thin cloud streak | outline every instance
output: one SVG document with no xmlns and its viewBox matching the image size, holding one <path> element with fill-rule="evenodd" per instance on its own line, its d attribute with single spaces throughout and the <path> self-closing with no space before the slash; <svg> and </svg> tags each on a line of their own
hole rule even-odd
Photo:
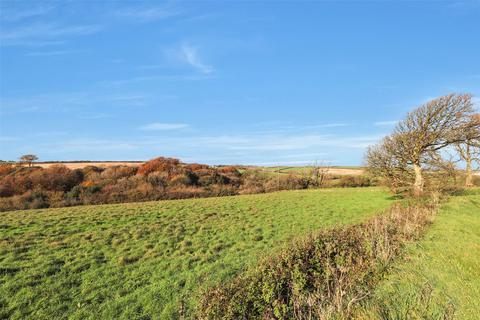
<svg viewBox="0 0 480 320">
<path fill-rule="evenodd" d="M 52 6 L 40 6 L 40 7 L 25 9 L 27 8 L 19 8 L 12 10 L 13 9 L 8 10 L 4 8 L 0 12 L 0 17 L 3 21 L 10 22 L 14 22 L 33 17 L 44 15 L 52 11 L 54 7 Z"/>
<path fill-rule="evenodd" d="M 214 71 L 213 67 L 204 63 L 199 55 L 198 50 L 198 49 L 189 45 L 185 44 L 181 46 L 179 58 L 197 70 L 204 74 L 209 74 L 213 72 Z"/>
<path fill-rule="evenodd" d="M 58 151 L 67 146 L 70 150 L 77 151 L 76 147 L 78 144 L 78 150 L 88 149 L 92 150 L 96 149 L 101 150 L 105 147 L 119 149 L 123 146 L 128 146 L 129 149 L 143 149 L 153 150 L 160 149 L 162 152 L 176 150 L 211 150 L 234 152 L 239 151 L 252 152 L 263 151 L 267 152 L 304 150 L 309 151 L 325 147 L 332 148 L 330 147 L 353 149 L 363 149 L 379 141 L 383 136 L 361 136 L 343 137 L 332 135 L 326 135 L 311 134 L 291 136 L 279 135 L 261 136 L 239 135 L 207 136 L 200 137 L 196 136 L 178 137 L 153 137 L 134 140 L 105 140 L 101 139 L 97 140 L 93 139 L 89 140 L 80 139 L 44 145 L 49 148 L 57 148 Z M 185 128 L 186 124 L 180 124 L 154 123 L 143 127 L 147 130 L 171 130 Z M 323 154 L 321 150 L 315 154 Z M 280 153 L 279 157 L 283 157 Z"/>
<path fill-rule="evenodd" d="M 116 11 L 115 14 L 117 17 L 129 19 L 135 21 L 146 22 L 150 22 L 158 20 L 161 20 L 175 16 L 179 15 L 179 12 L 171 9 L 159 7 L 152 7 L 148 8 L 123 8 Z"/>
<path fill-rule="evenodd" d="M 48 51 L 36 52 L 32 52 L 24 54 L 24 56 L 35 57 L 40 56 L 38 57 L 48 56 L 52 56 L 65 55 L 73 52 L 75 51 L 63 50 L 59 50 L 57 51 Z"/>
<path fill-rule="evenodd" d="M 185 128 L 189 127 L 189 125 L 184 123 L 160 123 L 156 122 L 158 123 L 151 123 L 140 127 L 139 130 L 149 131 L 170 130 L 176 130 Z"/>
<path fill-rule="evenodd" d="M 36 41 L 43 42 L 46 40 L 48 44 L 51 39 L 73 36 L 84 36 L 94 34 L 103 28 L 99 25 L 82 25 L 62 26 L 50 23 L 37 23 L 28 26 L 6 30 L 2 30 L 0 33 L 0 39 L 3 46 L 18 45 L 36 43 Z"/>
<path fill-rule="evenodd" d="M 381 126 L 379 127 L 386 126 L 393 126 L 397 124 L 398 122 L 398 120 L 393 120 L 389 121 L 383 121 L 375 122 L 374 125 L 377 126 Z"/>
</svg>

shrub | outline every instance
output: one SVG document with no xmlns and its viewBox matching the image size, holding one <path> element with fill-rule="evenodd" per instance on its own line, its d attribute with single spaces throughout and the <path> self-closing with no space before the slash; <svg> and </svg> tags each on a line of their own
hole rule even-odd
<svg viewBox="0 0 480 320">
<path fill-rule="evenodd" d="M 191 164 L 187 164 L 185 167 L 186 169 L 194 172 L 205 169 L 209 169 L 209 166 L 204 164 L 200 164 L 195 163 Z"/>
<path fill-rule="evenodd" d="M 46 169 L 38 170 L 32 173 L 30 176 L 32 182 L 32 186 L 35 187 L 50 191 L 68 191 L 83 180 L 83 173 L 79 170 L 69 170 L 66 166 L 62 165 L 55 165 Z"/>
<path fill-rule="evenodd" d="M 474 176 L 473 179 L 473 185 L 479 187 L 480 187 L 480 176 L 476 175 L 478 176 Z"/>
<path fill-rule="evenodd" d="M 195 184 L 196 180 L 196 176 L 188 172 L 182 172 L 184 173 L 179 173 L 172 176 L 171 177 L 169 181 L 169 185 L 174 186 L 191 186 Z"/>
<path fill-rule="evenodd" d="M 147 162 L 141 165 L 138 169 L 137 174 L 141 175 L 146 176 L 153 172 L 158 171 L 166 172 L 169 174 L 173 173 L 179 169 L 180 163 L 179 159 L 170 158 L 158 157 Z"/>
<path fill-rule="evenodd" d="M 353 175 L 344 175 L 346 176 L 341 176 L 338 182 L 338 186 L 343 187 L 366 187 L 371 185 L 371 181 L 369 177 L 362 175 L 357 176 Z"/>
<path fill-rule="evenodd" d="M 135 175 L 137 171 L 137 167 L 123 166 L 113 166 L 115 167 L 110 167 L 104 170 L 100 175 L 102 179 L 106 179 L 117 180 L 122 178 L 129 177 Z"/>
<path fill-rule="evenodd" d="M 167 190 L 166 197 L 168 199 L 177 199 L 198 198 L 205 197 L 209 196 L 209 195 L 208 191 L 203 188 L 192 186 L 188 186 L 190 187 L 174 187 L 170 189 Z"/>
<path fill-rule="evenodd" d="M 13 165 L 12 164 L 8 164 L 2 163 L 0 165 L 0 178 L 5 176 L 11 173 L 15 170 Z"/>
<path fill-rule="evenodd" d="M 271 179 L 271 181 L 275 181 L 275 180 L 279 181 L 279 190 L 297 190 L 304 189 L 308 188 L 309 183 L 308 179 L 290 174 L 286 176 L 283 176 L 279 179 Z"/>
<path fill-rule="evenodd" d="M 265 185 L 269 178 L 264 174 L 256 170 L 250 170 L 245 172 L 242 176 L 242 184 L 239 190 L 240 194 L 246 194 L 265 193 Z"/>
</svg>

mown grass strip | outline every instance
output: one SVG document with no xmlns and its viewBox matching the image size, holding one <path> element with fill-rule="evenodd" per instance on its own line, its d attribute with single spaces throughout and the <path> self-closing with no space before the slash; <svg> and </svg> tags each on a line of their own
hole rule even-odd
<svg viewBox="0 0 480 320">
<path fill-rule="evenodd" d="M 405 251 L 404 260 L 395 264 L 388 277 L 376 288 L 374 296 L 357 310 L 356 317 L 362 319 L 443 319 L 478 320 L 480 313 L 480 188 L 468 195 L 452 197 L 449 202 L 442 207 L 433 225 L 422 240 L 408 245 Z"/>
</svg>

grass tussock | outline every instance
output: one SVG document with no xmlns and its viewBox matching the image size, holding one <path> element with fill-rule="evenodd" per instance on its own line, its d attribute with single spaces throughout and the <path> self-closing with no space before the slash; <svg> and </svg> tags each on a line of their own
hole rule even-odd
<svg viewBox="0 0 480 320">
<path fill-rule="evenodd" d="M 200 319 L 319 319 L 349 318 L 354 305 L 369 296 L 374 286 L 390 263 L 397 255 L 406 242 L 417 239 L 432 220 L 437 208 L 436 204 L 420 204 L 407 206 L 397 203 L 383 215 L 377 216 L 362 224 L 322 231 L 294 243 L 279 254 L 266 259 L 253 268 L 226 283 L 210 289 L 203 294 L 197 309 L 196 317 Z"/>
</svg>

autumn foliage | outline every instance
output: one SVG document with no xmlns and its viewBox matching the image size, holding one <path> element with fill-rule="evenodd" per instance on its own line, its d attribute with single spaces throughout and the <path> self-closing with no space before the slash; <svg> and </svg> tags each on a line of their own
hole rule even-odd
<svg viewBox="0 0 480 320">
<path fill-rule="evenodd" d="M 293 174 L 286 174 L 279 177 L 257 169 L 232 166 L 215 167 L 203 164 L 184 164 L 177 159 L 160 157 L 151 160 L 137 167 L 119 165 L 106 168 L 87 166 L 81 169 L 72 170 L 63 165 L 55 165 L 48 168 L 17 166 L 10 164 L 0 164 L 0 211 L 20 209 L 28 209 L 69 206 L 87 204 L 99 204 L 171 199 L 176 199 L 258 193 L 281 190 L 305 189 L 319 186 L 313 183 L 310 178 Z M 332 177 L 321 187 L 331 187 L 362 186 L 369 185 L 369 181 L 356 177 Z"/>
</svg>

